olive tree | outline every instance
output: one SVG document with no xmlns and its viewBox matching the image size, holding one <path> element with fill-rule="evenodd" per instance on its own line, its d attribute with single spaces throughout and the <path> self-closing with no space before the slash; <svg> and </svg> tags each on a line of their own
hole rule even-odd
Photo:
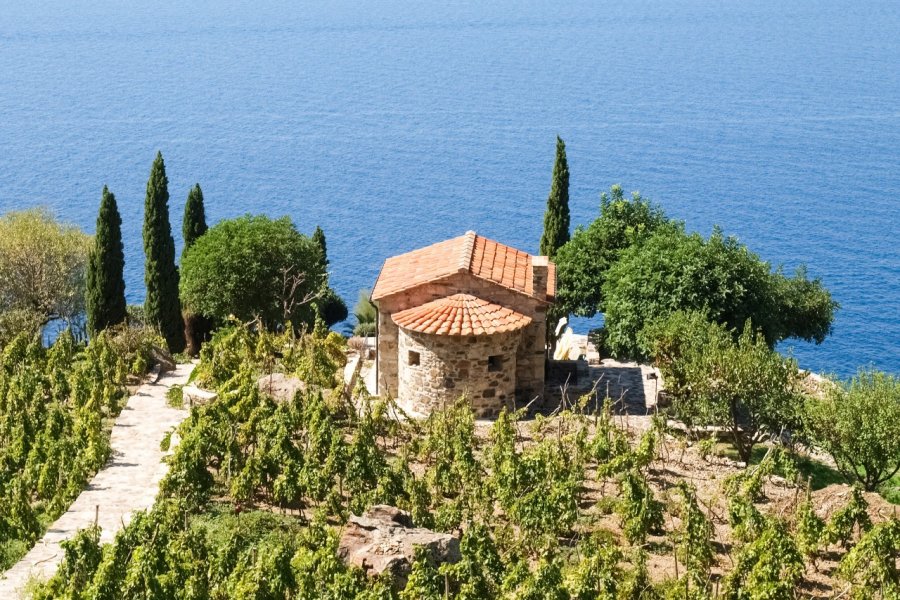
<svg viewBox="0 0 900 600">
<path fill-rule="evenodd" d="M 41 208 L 7 213 L 0 217 L 0 312 L 17 315 L 16 319 L 6 319 L 7 322 L 36 322 L 43 325 L 54 319 L 73 319 L 85 311 L 85 277 L 91 238 L 75 226 L 57 222 L 47 210 Z"/>
<path fill-rule="evenodd" d="M 288 217 L 273 220 L 265 216 L 246 216 L 217 223 L 187 249 L 182 258 L 180 292 L 186 310 L 220 321 L 231 315 L 243 320 L 259 318 L 269 327 L 312 325 L 315 313 L 312 304 L 321 290 L 324 277 L 319 247 L 312 239 L 298 232 Z"/>
<path fill-rule="evenodd" d="M 832 456 L 838 469 L 851 481 L 857 481 L 870 492 L 900 472 L 900 378 L 875 370 L 862 370 L 848 381 L 837 382 L 826 390 L 824 398 L 810 398 L 807 403 L 807 421 L 808 431 L 814 443 Z"/>
</svg>

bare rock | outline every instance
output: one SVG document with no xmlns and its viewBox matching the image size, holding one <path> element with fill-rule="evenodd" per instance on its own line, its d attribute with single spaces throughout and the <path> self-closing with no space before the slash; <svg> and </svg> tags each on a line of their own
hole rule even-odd
<svg viewBox="0 0 900 600">
<path fill-rule="evenodd" d="M 260 391 L 279 401 L 286 402 L 292 401 L 297 392 L 306 390 L 306 383 L 294 376 L 281 373 L 272 373 L 261 377 L 257 382 Z"/>
<path fill-rule="evenodd" d="M 175 371 L 176 367 L 175 361 L 170 353 L 165 349 L 156 346 L 152 346 L 150 356 L 151 365 L 158 366 L 160 374 Z"/>
<path fill-rule="evenodd" d="M 391 506 L 377 505 L 372 507 L 361 516 L 351 516 L 340 540 L 339 554 L 346 563 L 362 568 L 369 576 L 376 577 L 386 572 L 390 575 L 398 587 L 404 587 L 413 563 L 416 547 L 423 548 L 429 560 L 435 565 L 458 562 L 461 557 L 458 539 L 449 534 L 439 533 L 427 529 L 414 527 L 409 513 Z"/>
<path fill-rule="evenodd" d="M 217 397 L 216 392 L 202 389 L 192 384 L 182 387 L 182 392 L 184 403 L 188 406 L 202 405 L 214 401 Z"/>
</svg>

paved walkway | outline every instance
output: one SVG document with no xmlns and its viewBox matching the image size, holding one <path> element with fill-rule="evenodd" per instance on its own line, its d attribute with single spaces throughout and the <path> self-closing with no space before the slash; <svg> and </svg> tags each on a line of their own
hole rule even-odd
<svg viewBox="0 0 900 600">
<path fill-rule="evenodd" d="M 172 408 L 166 402 L 166 393 L 173 384 L 184 384 L 194 365 L 178 365 L 176 372 L 163 375 L 157 383 L 143 385 L 130 397 L 113 427 L 111 436 L 112 456 L 104 468 L 99 471 L 67 511 L 49 529 L 25 557 L 0 577 L 0 600 L 12 600 L 18 598 L 30 578 L 46 579 L 53 575 L 63 557 L 60 542 L 72 537 L 77 531 L 91 525 L 97 517 L 102 531 L 101 538 L 102 542 L 110 542 L 135 511 L 151 508 L 157 493 L 158 486 L 167 469 L 162 460 L 165 453 L 160 450 L 160 443 L 166 432 L 181 422 L 187 415 L 186 411 Z"/>
</svg>

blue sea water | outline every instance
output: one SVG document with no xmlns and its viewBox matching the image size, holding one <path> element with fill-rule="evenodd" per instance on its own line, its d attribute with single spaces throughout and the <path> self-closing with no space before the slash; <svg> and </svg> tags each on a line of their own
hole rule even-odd
<svg viewBox="0 0 900 600">
<path fill-rule="evenodd" d="M 211 221 L 250 212 L 290 216 L 305 233 L 320 224 L 327 233 L 333 284 L 352 306 L 359 288 L 371 286 L 385 257 L 471 230 L 536 252 L 557 133 L 566 140 L 570 165 L 573 224 L 586 223 L 597 214 L 599 193 L 614 183 L 639 190 L 704 235 L 717 223 L 774 264 L 807 265 L 811 274 L 822 278 L 842 306 L 831 337 L 823 344 L 785 343 L 804 367 L 847 375 L 863 364 L 900 372 L 900 3 L 895 0 L 670 0 L 538 2 L 331 1 L 323 3 L 209 0 L 124 3 L 114 0 L 6 0 L 0 12 L 0 212 L 41 204 L 92 232 L 102 185 L 116 193 L 123 214 L 129 301 L 142 300 L 141 214 L 149 166 L 158 148 L 166 158 L 176 239 L 187 189 L 200 181 Z"/>
</svg>

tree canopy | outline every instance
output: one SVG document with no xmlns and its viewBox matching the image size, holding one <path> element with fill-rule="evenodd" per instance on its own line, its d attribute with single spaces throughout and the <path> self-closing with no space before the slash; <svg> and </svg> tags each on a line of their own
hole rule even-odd
<svg viewBox="0 0 900 600">
<path fill-rule="evenodd" d="M 570 241 L 560 248 L 555 258 L 558 281 L 557 304 L 563 312 L 584 317 L 591 317 L 601 310 L 603 301 L 602 289 L 609 269 L 618 259 L 622 251 L 644 239 L 668 221 L 662 210 L 637 192 L 633 192 L 631 199 L 626 199 L 621 186 L 613 185 L 609 193 L 601 194 L 600 216 L 586 227 L 577 227 Z"/>
<path fill-rule="evenodd" d="M 312 239 L 298 232 L 288 217 L 273 220 L 265 216 L 247 216 L 221 221 L 212 227 L 185 252 L 182 262 L 181 296 L 187 310 L 221 321 L 232 315 L 244 321 L 259 317 L 270 327 L 291 323 L 296 327 L 313 324 L 314 312 L 311 303 L 321 290 L 324 277 L 319 247 Z"/>
<path fill-rule="evenodd" d="M 85 307 L 85 278 L 91 238 L 75 226 L 57 222 L 49 212 L 42 208 L 7 213 L 0 218 L 0 315 L 19 315 L 14 321 L 31 321 L 43 325 L 54 319 L 71 319 L 82 313 Z"/>
<path fill-rule="evenodd" d="M 87 323 L 89 334 L 94 335 L 111 326 L 123 322 L 126 318 L 126 310 L 125 285 L 123 275 L 124 263 L 124 253 L 121 235 L 121 219 L 114 195 L 104 186 L 97 220 L 96 231 L 87 270 Z"/>
<path fill-rule="evenodd" d="M 559 249 L 569 240 L 570 217 L 569 202 L 569 172 L 564 141 L 557 135 L 556 146 L 556 155 L 552 175 L 551 186 L 544 218 L 544 228 L 540 243 L 540 254 L 553 258 Z"/>
<path fill-rule="evenodd" d="M 686 234 L 681 226 L 668 225 L 647 239 L 626 249 L 608 271 L 602 289 L 607 345 L 615 355 L 641 357 L 648 356 L 648 347 L 641 342 L 641 331 L 648 322 L 680 310 L 700 310 L 710 319 L 739 334 L 749 318 L 770 346 L 784 339 L 794 337 L 819 343 L 830 333 L 834 313 L 838 306 L 818 279 L 810 280 L 802 268 L 791 279 L 763 261 L 733 237 L 726 237 L 717 228 L 707 241 L 698 234 Z"/>
<path fill-rule="evenodd" d="M 179 284 L 179 273 L 175 263 L 175 248 L 170 226 L 168 200 L 168 181 L 162 154 L 158 153 L 153 163 L 147 186 L 143 232 L 144 249 L 146 258 L 145 267 L 145 280 L 146 288 L 145 311 L 148 322 L 159 329 L 165 339 L 171 352 L 181 352 L 185 347 L 184 329 L 178 292 Z"/>
</svg>

